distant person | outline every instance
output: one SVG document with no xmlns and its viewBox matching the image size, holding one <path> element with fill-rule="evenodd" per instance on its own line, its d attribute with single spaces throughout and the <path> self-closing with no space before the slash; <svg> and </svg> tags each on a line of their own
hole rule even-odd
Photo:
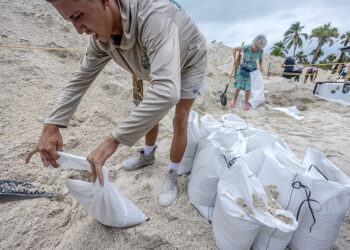
<svg viewBox="0 0 350 250">
<path fill-rule="evenodd" d="M 345 78 L 347 74 L 349 69 L 350 63 L 345 66 L 343 63 L 343 66 L 341 70 L 340 70 L 338 74 L 340 76 L 336 79 L 338 80 L 339 79 L 343 79 Z"/>
<path fill-rule="evenodd" d="M 290 79 L 294 77 L 296 78 L 293 80 L 299 81 L 300 74 L 302 73 L 302 69 L 301 69 L 296 65 L 295 60 L 291 57 L 287 57 L 281 67 L 285 69 L 284 70 L 282 76 L 283 77 L 289 79 Z"/>
<path fill-rule="evenodd" d="M 233 102 L 230 105 L 231 109 L 235 107 L 240 90 L 245 90 L 245 95 L 244 110 L 247 111 L 250 109 L 248 102 L 250 96 L 251 88 L 251 80 L 250 73 L 257 69 L 257 61 L 259 58 L 259 66 L 262 73 L 263 71 L 263 49 L 267 43 L 267 38 L 263 35 L 258 35 L 252 41 L 251 45 L 245 45 L 242 47 L 237 47 L 233 49 L 233 55 L 235 63 L 236 61 L 236 53 L 243 51 L 243 57 L 239 67 L 237 75 L 234 84 L 235 89 L 236 89 Z"/>
<path fill-rule="evenodd" d="M 303 67 L 300 67 L 296 65 L 294 65 L 293 69 L 293 73 L 296 74 L 294 80 L 298 82 L 299 82 L 300 75 L 302 74 Z"/>
<path fill-rule="evenodd" d="M 304 80 L 304 83 L 307 83 L 308 78 L 310 75 L 310 81 L 313 83 L 315 81 L 318 74 L 318 68 L 314 66 L 310 67 L 309 67 L 306 72 Z"/>
</svg>

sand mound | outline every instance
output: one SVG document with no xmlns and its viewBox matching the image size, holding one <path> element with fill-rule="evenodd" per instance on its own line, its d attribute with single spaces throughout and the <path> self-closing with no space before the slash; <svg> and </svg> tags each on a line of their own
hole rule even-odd
<svg viewBox="0 0 350 250">
<path fill-rule="evenodd" d="M 173 110 L 161 121 L 156 164 L 136 171 L 126 172 L 121 169 L 121 162 L 131 156 L 136 156 L 136 148 L 143 145 L 142 139 L 132 148 L 121 146 L 117 153 L 106 162 L 110 172 L 110 181 L 126 196 L 138 205 L 151 220 L 135 227 L 124 229 L 110 228 L 103 226 L 90 217 L 69 193 L 64 184 L 67 178 L 90 179 L 89 174 L 73 171 L 50 170 L 42 167 L 39 155 L 35 155 L 29 165 L 24 165 L 24 158 L 28 150 L 34 147 L 42 130 L 36 129 L 29 132 L 1 140 L 0 147 L 0 156 L 1 162 L 0 179 L 14 179 L 35 184 L 57 194 L 55 198 L 29 200 L 7 203 L 0 203 L 0 216 L 2 223 L 0 230 L 0 248 L 74 248 L 85 249 L 89 248 L 140 249 L 148 248 L 155 249 L 215 249 L 215 242 L 210 224 L 189 204 L 187 194 L 188 176 L 180 176 L 179 181 L 179 193 L 177 201 L 169 208 L 161 208 L 158 204 L 158 196 L 168 162 L 174 112 Z M 350 156 L 348 151 L 350 147 L 349 132 L 350 116 L 348 107 L 335 103 L 325 101 L 312 95 L 312 87 L 294 83 L 276 76 L 265 79 L 265 87 L 268 92 L 265 104 L 246 113 L 240 106 L 234 112 L 260 129 L 264 129 L 285 139 L 298 156 L 302 158 L 308 145 L 315 147 L 323 152 L 340 168 L 349 175 Z M 2 66 L 0 81 L 2 87 L 0 107 L 0 138 L 42 125 L 44 117 L 51 111 L 60 91 L 74 72 L 83 53 L 79 52 L 71 52 L 0 48 L 0 61 Z M 65 151 L 72 154 L 86 156 L 128 115 L 133 108 L 131 91 L 131 76 L 114 63 L 110 63 L 89 89 L 70 124 L 70 128 L 62 130 Z M 85 48 L 87 38 L 76 34 L 73 28 L 58 15 L 49 4 L 28 2 L 23 0 L 1 0 L 0 45 L 14 44 L 26 46 L 74 48 Z M 207 94 L 196 100 L 194 108 L 201 116 L 208 112 L 219 120 L 222 114 L 232 112 L 229 108 L 220 106 L 219 97 L 228 79 L 232 64 L 232 49 L 223 45 L 209 44 L 209 62 L 207 74 Z M 350 217 L 349 212 L 345 218 L 336 245 L 343 250 L 350 245 Z M 302 122 L 270 108 L 280 106 L 286 107 L 296 105 L 306 118 Z M 266 69 L 269 61 L 277 71 L 283 59 L 264 55 Z M 228 92 L 229 101 L 233 96 L 233 89 L 231 85 Z"/>
</svg>

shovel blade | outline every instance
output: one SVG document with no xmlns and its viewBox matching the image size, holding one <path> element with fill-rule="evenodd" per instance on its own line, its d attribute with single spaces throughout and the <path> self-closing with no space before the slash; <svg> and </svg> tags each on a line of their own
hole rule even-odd
<svg viewBox="0 0 350 250">
<path fill-rule="evenodd" d="M 226 106 L 227 104 L 227 100 L 225 92 L 224 94 L 220 95 L 220 101 L 222 106 Z"/>
<path fill-rule="evenodd" d="M 3 202 L 19 200 L 35 198 L 49 197 L 53 197 L 55 195 L 54 194 L 46 192 L 32 184 L 19 181 L 11 180 L 0 180 L 0 202 Z"/>
</svg>

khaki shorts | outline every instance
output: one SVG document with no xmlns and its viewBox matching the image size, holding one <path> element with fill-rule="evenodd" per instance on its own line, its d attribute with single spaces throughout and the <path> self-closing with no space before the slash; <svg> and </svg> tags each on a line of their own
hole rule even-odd
<svg viewBox="0 0 350 250">
<path fill-rule="evenodd" d="M 205 93 L 206 86 L 205 81 L 205 72 L 204 72 L 191 76 L 185 77 L 181 79 L 181 92 L 180 99 L 193 99 L 197 97 L 199 95 L 204 95 Z"/>
</svg>

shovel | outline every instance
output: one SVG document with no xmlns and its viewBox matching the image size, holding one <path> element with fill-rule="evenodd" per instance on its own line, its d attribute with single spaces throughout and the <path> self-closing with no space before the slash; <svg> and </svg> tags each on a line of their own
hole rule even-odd
<svg viewBox="0 0 350 250">
<path fill-rule="evenodd" d="M 11 180 L 0 180 L 0 203 L 1 203 L 26 199 L 39 198 L 44 198 L 52 197 L 55 195 L 52 193 L 48 193 L 44 191 L 32 184 L 19 181 Z"/>
<path fill-rule="evenodd" d="M 229 79 L 227 83 L 224 91 L 223 94 L 220 95 L 220 101 L 222 106 L 226 106 L 227 102 L 227 100 L 226 93 L 229 85 L 231 81 L 233 75 L 233 79 L 234 78 L 236 78 L 237 72 L 238 67 L 241 61 L 242 53 L 239 53 L 238 57 L 236 62 L 234 62 L 233 68 Z M 244 45 L 244 41 L 242 44 L 242 48 Z M 233 74 L 234 72 L 234 77 Z"/>
<path fill-rule="evenodd" d="M 227 99 L 226 94 L 227 90 L 232 78 L 233 72 L 235 71 L 235 67 L 233 67 L 230 77 L 227 83 L 224 91 L 223 94 L 220 95 L 220 101 L 222 106 L 226 106 L 227 102 Z"/>
</svg>

